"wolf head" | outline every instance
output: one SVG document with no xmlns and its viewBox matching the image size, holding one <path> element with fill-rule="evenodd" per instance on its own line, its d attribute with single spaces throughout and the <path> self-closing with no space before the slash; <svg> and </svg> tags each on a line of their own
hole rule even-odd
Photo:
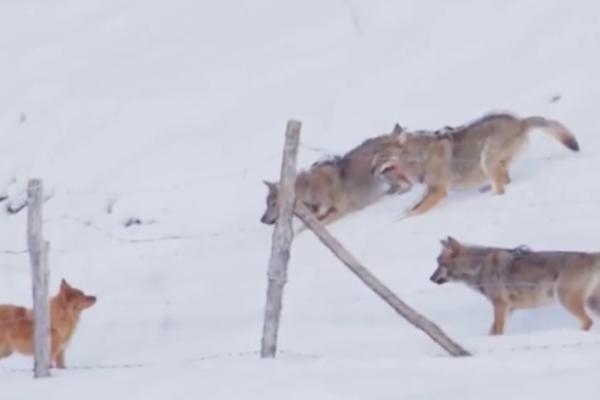
<svg viewBox="0 0 600 400">
<path fill-rule="evenodd" d="M 260 220 L 263 224 L 272 225 L 277 221 L 279 215 L 278 200 L 278 188 L 277 184 L 267 181 L 262 182 L 268 187 L 268 193 L 266 199 L 266 209 L 263 215 Z"/>
<path fill-rule="evenodd" d="M 383 175 L 393 170 L 402 170 L 406 169 L 406 161 L 411 159 L 411 156 L 414 152 L 412 141 L 413 136 L 403 127 L 396 123 L 393 130 L 389 135 L 391 140 L 384 142 L 383 146 L 374 153 L 371 165 L 371 173 L 379 175 Z"/>
<path fill-rule="evenodd" d="M 453 281 L 456 282 L 470 282 L 479 273 L 483 255 L 474 253 L 469 247 L 461 245 L 455 238 L 449 237 L 441 242 L 442 246 L 442 250 L 437 259 L 437 268 L 429 279 L 436 284 L 442 284 Z"/>
<path fill-rule="evenodd" d="M 56 297 L 60 302 L 61 306 L 67 311 L 76 314 L 92 306 L 96 303 L 97 299 L 95 296 L 86 295 L 84 292 L 69 285 L 66 280 L 62 279 L 59 292 Z"/>
</svg>

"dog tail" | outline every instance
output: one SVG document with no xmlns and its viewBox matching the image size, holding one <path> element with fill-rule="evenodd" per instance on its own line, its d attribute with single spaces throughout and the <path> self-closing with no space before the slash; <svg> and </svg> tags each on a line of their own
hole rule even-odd
<svg viewBox="0 0 600 400">
<path fill-rule="evenodd" d="M 526 126 L 526 131 L 533 129 L 540 129 L 560 142 L 572 151 L 579 151 L 579 145 L 574 135 L 564 125 L 557 121 L 544 118 L 540 116 L 533 116 L 524 119 L 523 121 Z"/>
</svg>

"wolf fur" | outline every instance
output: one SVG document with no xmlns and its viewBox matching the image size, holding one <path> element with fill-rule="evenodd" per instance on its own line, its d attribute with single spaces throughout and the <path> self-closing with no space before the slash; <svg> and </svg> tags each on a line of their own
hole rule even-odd
<svg viewBox="0 0 600 400">
<path fill-rule="evenodd" d="M 437 259 L 437 268 L 429 279 L 436 284 L 443 284 L 447 282 L 461 282 L 485 296 L 493 306 L 494 317 L 490 335 L 502 335 L 505 331 L 507 319 L 514 310 L 534 308 L 550 304 L 556 299 L 579 321 L 581 329 L 587 331 L 592 327 L 593 321 L 588 314 L 587 308 L 600 317 L 600 253 L 552 251 L 534 251 L 526 247 L 511 249 L 466 245 L 451 237 L 442 241 L 442 250 Z"/>
<path fill-rule="evenodd" d="M 469 124 L 455 128 L 447 127 L 435 132 L 423 131 L 411 133 L 407 131 L 396 132 L 396 140 L 374 155 L 372 169 L 373 173 L 378 174 L 394 171 L 396 175 L 405 177 L 414 183 L 418 182 L 427 185 L 426 195 L 408 212 L 407 216 L 424 213 L 439 203 L 451 189 L 463 189 L 481 186 L 488 182 L 495 193 L 499 195 L 505 193 L 505 186 L 510 183 L 509 166 L 515 157 L 528 141 L 528 132 L 539 130 L 550 135 L 572 151 L 579 151 L 579 145 L 573 134 L 560 122 L 537 116 L 522 118 L 509 114 L 501 113 L 485 116 Z"/>
<path fill-rule="evenodd" d="M 397 133 L 392 133 L 371 138 L 342 156 L 338 156 L 327 160 L 316 162 L 307 170 L 301 172 L 297 175 L 295 184 L 296 200 L 302 202 L 323 224 L 329 224 L 345 216 L 350 213 L 361 209 L 377 201 L 387 194 L 403 193 L 410 182 L 394 175 L 394 171 L 385 172 L 377 175 L 371 174 L 371 165 L 375 153 L 395 142 Z M 278 218 L 278 183 L 264 181 L 268 189 L 266 201 L 266 209 L 261 219 L 262 223 L 270 225 L 275 223 Z"/>
</svg>

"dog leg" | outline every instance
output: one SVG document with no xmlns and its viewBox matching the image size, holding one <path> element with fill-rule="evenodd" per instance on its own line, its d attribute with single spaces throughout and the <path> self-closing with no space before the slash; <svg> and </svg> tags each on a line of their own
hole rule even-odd
<svg viewBox="0 0 600 400">
<path fill-rule="evenodd" d="M 509 306 L 503 301 L 493 301 L 494 313 L 494 321 L 490 330 L 490 335 L 500 335 L 504 334 L 506 322 L 510 312 Z"/>
<path fill-rule="evenodd" d="M 55 357 L 55 366 L 60 369 L 64 369 L 66 368 L 65 363 L 65 354 L 64 350 L 61 350 Z"/>
<path fill-rule="evenodd" d="M 9 348 L 8 347 L 6 348 L 0 348 L 0 359 L 8 357 L 11 355 L 12 355 L 13 351 Z"/>
<path fill-rule="evenodd" d="M 61 369 L 65 369 L 64 356 L 64 351 L 58 338 L 56 334 L 53 331 L 51 334 L 51 359 L 55 367 Z"/>
</svg>

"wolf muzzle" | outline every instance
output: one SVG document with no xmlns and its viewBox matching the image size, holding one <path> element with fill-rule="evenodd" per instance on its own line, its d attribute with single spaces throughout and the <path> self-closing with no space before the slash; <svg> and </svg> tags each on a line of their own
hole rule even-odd
<svg viewBox="0 0 600 400">
<path fill-rule="evenodd" d="M 437 271 L 430 277 L 430 281 L 436 284 L 440 285 L 448 282 L 448 278 L 441 276 Z"/>
<path fill-rule="evenodd" d="M 266 216 L 262 216 L 260 220 L 260 222 L 266 225 L 274 225 L 276 221 L 275 219 L 271 219 Z"/>
</svg>

